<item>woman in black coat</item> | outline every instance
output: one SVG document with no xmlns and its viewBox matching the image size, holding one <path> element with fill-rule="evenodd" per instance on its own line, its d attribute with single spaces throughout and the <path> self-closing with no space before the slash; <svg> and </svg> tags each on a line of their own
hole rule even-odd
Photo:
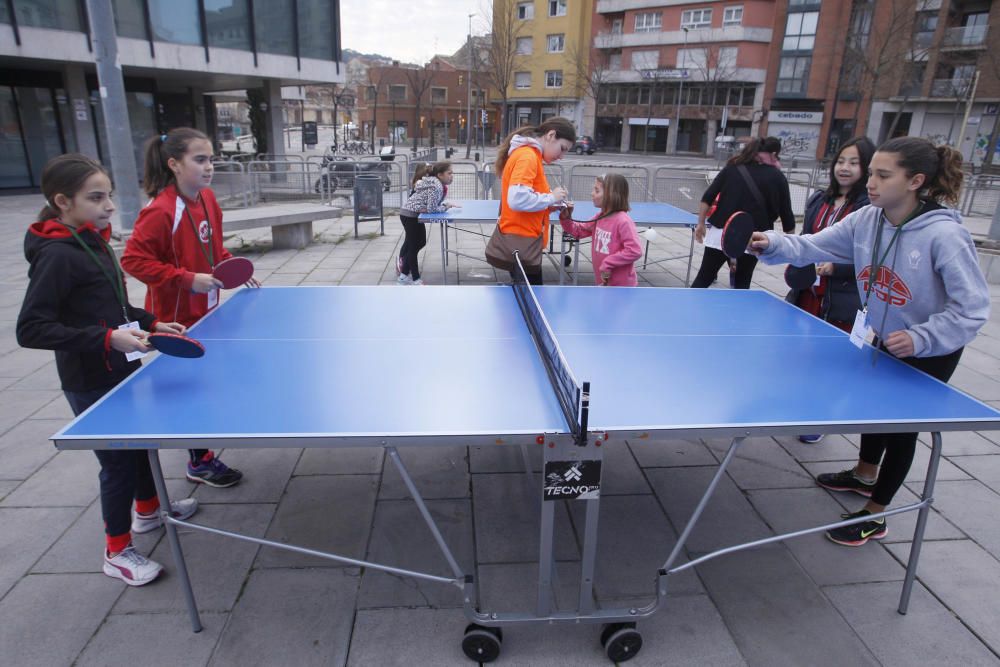
<svg viewBox="0 0 1000 667">
<path fill-rule="evenodd" d="M 757 258 L 750 254 L 744 254 L 731 264 L 719 246 L 721 232 L 730 216 L 737 211 L 745 211 L 753 217 L 755 231 L 773 230 L 775 219 L 781 217 L 784 233 L 794 233 L 795 221 L 792 211 L 788 183 L 780 168 L 778 158 L 781 148 L 781 141 L 773 136 L 764 139 L 753 138 L 740 153 L 732 157 L 704 193 L 701 201 L 695 235 L 697 241 L 706 245 L 700 268 L 691 286 L 695 288 L 710 287 L 722 266 L 730 263 L 732 286 L 739 289 L 749 289 Z M 706 228 L 706 218 L 713 229 Z"/>
</svg>

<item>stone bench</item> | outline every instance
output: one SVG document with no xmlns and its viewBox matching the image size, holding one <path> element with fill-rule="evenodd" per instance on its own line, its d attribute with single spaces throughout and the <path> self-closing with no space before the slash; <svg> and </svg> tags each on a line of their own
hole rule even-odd
<svg viewBox="0 0 1000 667">
<path fill-rule="evenodd" d="M 320 204 L 306 203 L 286 203 L 281 204 L 226 210 L 223 214 L 223 228 L 225 232 L 271 227 L 274 249 L 302 249 L 309 245 L 313 237 L 313 221 L 339 219 L 343 209 Z"/>
</svg>

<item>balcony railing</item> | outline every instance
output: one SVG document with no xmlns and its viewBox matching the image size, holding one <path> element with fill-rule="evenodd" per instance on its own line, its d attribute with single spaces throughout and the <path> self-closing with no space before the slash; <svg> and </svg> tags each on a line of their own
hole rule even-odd
<svg viewBox="0 0 1000 667">
<path fill-rule="evenodd" d="M 948 28 L 945 32 L 942 44 L 945 47 L 975 47 L 984 46 L 988 29 L 988 25 L 976 25 L 972 26 L 967 26 Z"/>
<path fill-rule="evenodd" d="M 971 81 L 963 78 L 955 79 L 937 79 L 933 80 L 931 88 L 931 97 L 940 97 L 964 99 L 968 93 L 971 85 Z"/>
</svg>

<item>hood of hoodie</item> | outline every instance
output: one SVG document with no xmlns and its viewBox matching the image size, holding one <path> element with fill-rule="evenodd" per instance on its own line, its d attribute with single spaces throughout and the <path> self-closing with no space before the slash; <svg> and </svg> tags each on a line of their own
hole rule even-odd
<svg viewBox="0 0 1000 667">
<path fill-rule="evenodd" d="M 901 230 L 901 234 L 911 230 L 915 231 L 926 228 L 928 225 L 940 223 L 951 223 L 962 225 L 962 219 L 960 214 L 957 210 L 946 208 L 935 202 L 924 202 L 923 211 L 917 216 L 905 224 Z"/>
<path fill-rule="evenodd" d="M 24 247 L 25 257 L 30 264 L 37 255 L 41 248 L 50 243 L 60 243 L 67 242 L 77 244 L 67 226 L 54 219 L 31 223 L 25 236 Z M 81 234 L 81 238 L 86 240 L 93 234 L 97 234 L 107 242 L 111 240 L 111 226 L 109 225 L 100 231 L 91 223 L 86 223 L 77 228 L 77 232 Z"/>
<path fill-rule="evenodd" d="M 526 146 L 532 147 L 542 153 L 542 147 L 537 138 L 520 135 L 515 135 L 511 141 L 510 147 L 508 150 L 508 156 L 513 153 L 514 150 Z"/>
<path fill-rule="evenodd" d="M 414 189 L 415 192 L 434 190 L 441 181 L 435 176 L 423 176 L 417 183 Z"/>
</svg>

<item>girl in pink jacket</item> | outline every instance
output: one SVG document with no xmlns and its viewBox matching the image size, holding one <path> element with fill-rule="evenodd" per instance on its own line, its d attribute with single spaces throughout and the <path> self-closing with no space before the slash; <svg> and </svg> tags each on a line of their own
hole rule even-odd
<svg viewBox="0 0 1000 667">
<path fill-rule="evenodd" d="M 593 237 L 592 248 L 592 261 L 596 284 L 603 286 L 637 286 L 638 282 L 634 262 L 642 256 L 642 248 L 634 222 L 626 211 L 630 211 L 628 182 L 624 176 L 617 174 L 606 174 L 596 178 L 591 195 L 593 205 L 601 211 L 593 220 L 586 222 L 576 222 L 571 219 L 572 206 L 565 208 L 560 215 L 560 223 L 564 231 L 578 239 Z"/>
</svg>

